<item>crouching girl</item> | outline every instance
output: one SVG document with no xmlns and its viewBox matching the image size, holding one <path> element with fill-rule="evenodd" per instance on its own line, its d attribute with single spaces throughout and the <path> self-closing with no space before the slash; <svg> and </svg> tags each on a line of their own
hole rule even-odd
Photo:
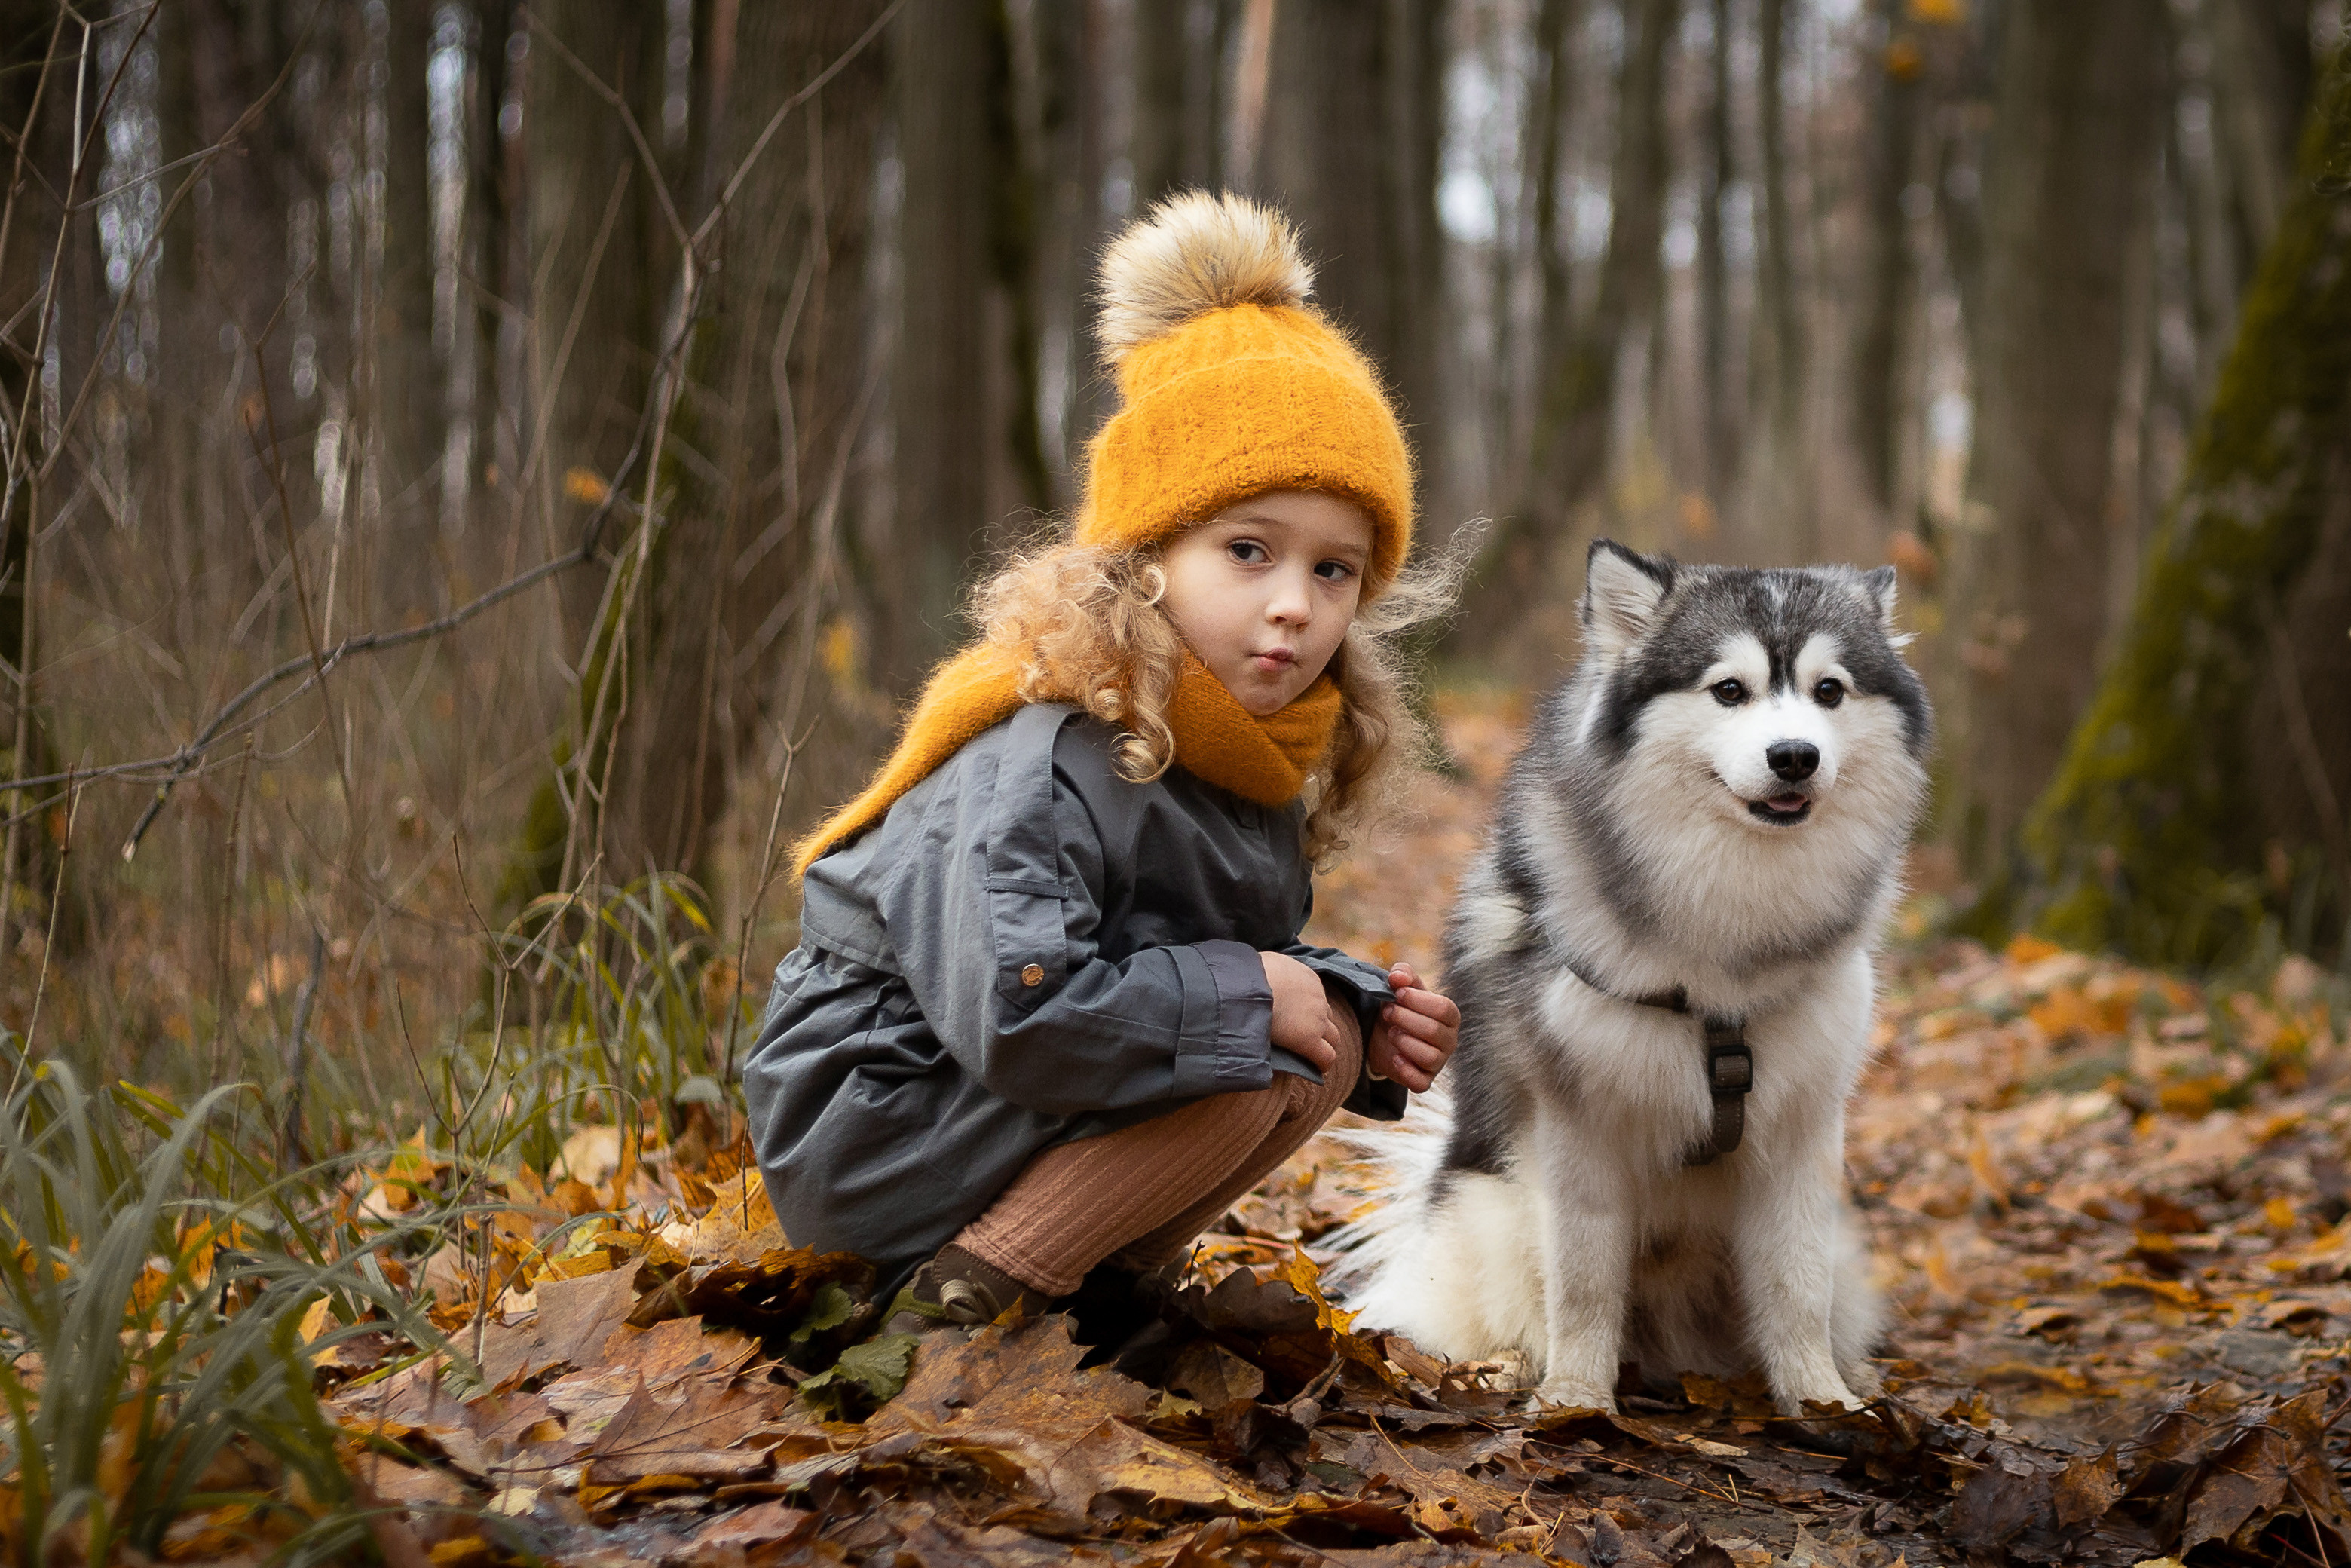
<svg viewBox="0 0 2351 1568">
<path fill-rule="evenodd" d="M 1078 1291 L 1130 1291 L 1185 1256 L 1193 1239 L 1343 1106 L 1389 1120 L 1433 1080 L 1457 1043 L 1458 1011 L 1401 966 L 1388 972 L 1301 942 L 1313 869 L 1394 792 L 1416 737 L 1384 639 L 1439 608 L 1440 590 L 1400 576 L 1412 532 L 1411 464 L 1396 418 L 1364 356 L 1306 301 L 1311 277 L 1284 222 L 1248 202 L 1194 193 L 1165 203 L 1107 253 L 1099 334 L 1123 400 L 1093 444 L 1073 537 L 1003 569 L 976 597 L 981 640 L 936 671 L 875 782 L 802 845 L 801 946 L 783 963 L 745 1081 L 754 1139 L 778 1217 L 795 1245 L 856 1250 L 878 1264 L 899 1332 L 987 1322 L 1017 1303 L 1032 1313 Z"/>
</svg>

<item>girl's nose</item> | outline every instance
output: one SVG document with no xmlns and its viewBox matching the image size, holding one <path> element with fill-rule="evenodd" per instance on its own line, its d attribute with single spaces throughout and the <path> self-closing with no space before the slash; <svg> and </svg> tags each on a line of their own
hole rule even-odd
<svg viewBox="0 0 2351 1568">
<path fill-rule="evenodd" d="M 1311 597 L 1302 583 L 1284 578 L 1276 586 L 1267 606 L 1266 614 L 1270 622 L 1297 625 L 1304 625 L 1311 615 Z"/>
</svg>

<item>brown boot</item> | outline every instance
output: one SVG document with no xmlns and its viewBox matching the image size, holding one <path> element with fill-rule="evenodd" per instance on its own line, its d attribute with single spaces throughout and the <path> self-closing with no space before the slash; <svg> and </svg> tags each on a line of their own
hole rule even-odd
<svg viewBox="0 0 2351 1568">
<path fill-rule="evenodd" d="M 1048 1309 L 1050 1299 L 952 1243 L 922 1266 L 893 1302 L 883 1331 L 888 1333 L 927 1334 L 948 1329 L 967 1332 L 993 1322 L 1017 1303 L 1025 1315 L 1035 1316 Z"/>
</svg>

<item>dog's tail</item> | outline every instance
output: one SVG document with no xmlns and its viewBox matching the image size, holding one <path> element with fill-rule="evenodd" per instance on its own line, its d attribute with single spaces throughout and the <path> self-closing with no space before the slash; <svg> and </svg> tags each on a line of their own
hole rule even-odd
<svg viewBox="0 0 2351 1568">
<path fill-rule="evenodd" d="M 1420 1221 L 1443 1165 L 1454 1122 L 1454 1108 L 1449 1087 L 1441 1082 L 1426 1093 L 1414 1096 L 1407 1117 L 1398 1122 L 1328 1130 L 1327 1134 L 1343 1144 L 1378 1172 L 1371 1197 L 1377 1206 L 1322 1238 L 1322 1244 L 1341 1253 L 1325 1272 L 1325 1279 L 1343 1297 L 1359 1297 L 1407 1243 Z"/>
</svg>

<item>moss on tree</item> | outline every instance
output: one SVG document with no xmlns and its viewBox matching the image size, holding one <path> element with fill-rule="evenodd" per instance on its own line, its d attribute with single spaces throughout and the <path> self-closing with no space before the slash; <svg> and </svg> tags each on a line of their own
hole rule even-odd
<svg viewBox="0 0 2351 1568">
<path fill-rule="evenodd" d="M 2288 925 L 2307 941 L 2341 933 L 2346 893 L 2316 832 L 2293 842 L 2274 807 L 2263 768 L 2292 765 L 2270 727 L 2277 716 L 2284 610 L 2314 555 L 2351 448 L 2351 74 L 2338 59 L 2305 127 L 2297 193 L 2242 306 L 2238 336 L 2190 452 L 2181 488 L 2150 557 L 2130 622 L 2057 776 L 2025 823 L 2024 880 L 2010 907 L 2044 935 L 2074 946 L 2117 948 L 2145 961 L 2209 963 L 2239 954 L 2264 929 Z M 2321 734 L 2344 730 L 2343 693 L 2320 689 L 2293 698 Z"/>
</svg>

